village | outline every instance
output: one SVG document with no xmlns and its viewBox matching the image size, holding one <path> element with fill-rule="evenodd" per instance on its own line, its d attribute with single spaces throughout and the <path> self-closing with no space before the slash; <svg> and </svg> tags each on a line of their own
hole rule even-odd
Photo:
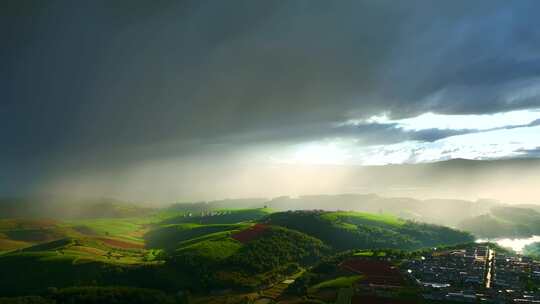
<svg viewBox="0 0 540 304">
<path fill-rule="evenodd" d="M 423 255 L 420 259 L 411 260 L 404 263 L 402 269 L 410 279 L 414 281 L 422 290 L 422 297 L 428 301 L 479 303 L 540 303 L 540 292 L 534 291 L 540 282 L 540 262 L 524 256 L 506 252 L 499 252 L 486 244 L 464 249 L 448 250 L 441 251 L 435 250 L 431 253 Z"/>
</svg>

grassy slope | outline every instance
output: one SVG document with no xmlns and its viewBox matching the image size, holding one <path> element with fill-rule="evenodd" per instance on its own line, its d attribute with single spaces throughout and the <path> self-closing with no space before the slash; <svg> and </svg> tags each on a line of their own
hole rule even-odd
<svg viewBox="0 0 540 304">
<path fill-rule="evenodd" d="M 189 256 L 200 258 L 207 262 L 212 263 L 223 260 L 233 255 L 243 247 L 241 243 L 231 238 L 230 237 L 230 232 L 218 232 L 181 244 L 176 250 L 175 255 L 184 257 Z"/>
<path fill-rule="evenodd" d="M 329 212 L 322 215 L 321 217 L 328 220 L 333 221 L 339 221 L 348 222 L 356 224 L 368 224 L 380 226 L 402 226 L 407 222 L 392 215 L 386 214 L 378 214 L 359 212 L 349 212 L 339 211 L 337 212 Z"/>
<path fill-rule="evenodd" d="M 64 238 L 85 238 L 108 239 L 131 243 L 142 247 L 144 244 L 143 234 L 148 230 L 144 219 L 89 219 L 85 220 L 62 222 L 58 221 L 28 220 L 0 220 L 0 251 L 20 249 L 34 245 Z"/>
<path fill-rule="evenodd" d="M 184 258 L 188 256 L 195 258 L 200 258 L 210 263 L 221 261 L 234 256 L 234 259 L 243 259 L 242 255 L 276 254 L 285 247 L 293 245 L 288 253 L 292 256 L 296 255 L 294 245 L 304 245 L 308 247 L 312 245 L 319 248 L 324 248 L 324 244 L 319 240 L 296 231 L 280 227 L 271 227 L 257 238 L 245 244 L 231 238 L 232 234 L 251 227 L 251 224 L 221 225 L 205 225 L 187 224 L 192 229 L 185 229 L 186 224 L 181 224 L 182 228 L 177 235 L 172 235 L 177 242 L 169 242 L 175 244 L 175 248 L 161 247 L 170 251 L 172 255 Z M 180 240 L 186 231 L 191 233 L 191 238 L 187 237 Z M 197 230 L 203 230 L 208 232 L 199 236 Z M 262 245 L 264 248 L 264 252 L 254 252 L 262 249 Z M 179 228 L 177 225 L 169 228 Z M 167 240 L 162 243 L 167 245 Z M 274 248 L 279 245 L 282 248 Z"/>
<path fill-rule="evenodd" d="M 63 226 L 61 222 L 53 220 L 38 220 L 16 219 L 2 219 L 0 222 L 0 251 L 8 251 L 28 247 L 37 244 L 67 237 L 77 237 L 82 235 L 80 233 L 68 226 Z"/>
<path fill-rule="evenodd" d="M 138 270 L 141 266 L 148 265 L 158 273 L 169 273 L 164 275 L 134 276 L 138 281 L 149 280 L 141 286 L 151 287 L 161 281 L 164 286 L 201 288 L 201 283 L 207 286 L 255 286 L 264 281 L 277 279 L 273 276 L 284 271 L 289 263 L 303 263 L 310 259 L 317 259 L 325 247 L 320 241 L 295 231 L 277 227 L 268 230 L 261 237 L 244 244 L 232 238 L 232 234 L 250 227 L 254 224 L 249 222 L 271 212 L 265 208 L 254 210 L 229 210 L 213 217 L 217 221 L 247 220 L 248 222 L 234 224 L 201 224 L 197 223 L 163 224 L 163 219 L 171 218 L 172 214 L 161 215 L 151 218 L 124 218 L 75 220 L 67 222 L 35 223 L 23 223 L 16 221 L 4 222 L 2 228 L 9 231 L 22 228 L 58 229 L 64 232 L 52 241 L 26 244 L 28 248 L 5 253 L 0 258 L 0 267 L 4 270 L 0 280 L 10 280 L 10 283 L 0 287 L 0 294 L 15 294 L 30 290 L 43 290 L 50 286 L 59 287 L 84 284 L 89 285 L 111 282 L 132 285 L 134 281 L 128 273 L 134 267 Z M 162 262 L 151 260 L 161 248 L 166 249 L 171 256 L 193 268 L 160 266 Z M 137 244 L 146 242 L 150 249 L 133 249 L 116 247 L 109 244 L 111 240 L 124 244 L 128 243 Z M 150 229 L 155 228 L 140 237 L 132 234 Z M 11 276 L 12 271 L 18 273 Z"/>
<path fill-rule="evenodd" d="M 136 264 L 145 262 L 147 251 L 135 248 L 125 248 L 111 245 L 102 239 L 90 238 L 65 238 L 53 241 L 36 245 L 8 253 L 2 257 L 9 257 L 21 255 L 30 255 L 40 259 L 54 258 L 71 259 L 73 264 L 91 261 L 96 261 L 114 264 Z"/>
<path fill-rule="evenodd" d="M 159 251 L 133 248 L 143 246 L 142 233 L 138 237 L 136 233 L 144 229 L 147 222 L 156 220 L 150 218 L 117 218 L 113 219 L 89 219 L 65 222 L 42 220 L 0 220 L 0 246 L 4 245 L 1 249 L 7 249 L 12 250 L 3 253 L 0 259 L 0 269 L 3 269 L 0 281 L 10 280 L 13 284 L 6 284 L 0 287 L 0 294 L 10 292 L 24 292 L 23 286 L 27 286 L 28 290 L 44 288 L 51 286 L 59 287 L 82 284 L 92 285 L 104 278 L 103 273 L 115 269 L 134 266 L 155 264 L 154 260 Z M 20 238 L 25 236 L 35 238 L 26 242 L 15 241 L 9 238 L 16 237 Z M 46 236 L 37 240 L 35 231 Z M 16 273 L 12 276 L 7 274 Z"/>
<path fill-rule="evenodd" d="M 15 285 L 30 284 L 37 288 L 52 286 L 59 287 L 73 285 L 115 282 L 130 285 L 135 283 L 126 275 L 129 268 L 150 265 L 159 272 L 172 272 L 165 275 L 146 275 L 140 280 L 148 280 L 141 286 L 150 287 L 160 281 L 163 286 L 172 286 L 177 289 L 183 286 L 201 290 L 237 286 L 254 286 L 279 280 L 279 275 L 298 270 L 297 265 L 310 265 L 329 252 L 328 247 L 319 239 L 323 239 L 338 249 L 351 247 L 358 248 L 367 247 L 364 237 L 369 235 L 380 242 L 374 247 L 392 247 L 387 244 L 414 246 L 415 242 L 401 236 L 412 228 L 410 223 L 391 216 L 352 212 L 328 212 L 318 213 L 308 212 L 272 214 L 269 209 L 244 209 L 240 210 L 219 210 L 218 215 L 192 216 L 179 216 L 176 212 L 157 213 L 147 218 L 121 218 L 76 220 L 62 223 L 54 222 L 47 226 L 64 232 L 63 238 L 15 252 L 5 254 L 0 257 L 0 266 L 11 272 L 19 269 L 33 275 L 31 279 L 17 274 L 14 281 L 5 288 L 19 288 Z M 232 238 L 232 234 L 250 227 L 263 216 L 265 222 L 282 226 L 271 226 L 255 239 L 244 244 Z M 110 240 L 139 244 L 146 244 L 148 249 L 129 249 L 112 246 Z M 160 266 L 160 262 L 149 262 L 160 249 L 165 249 L 170 259 L 165 267 Z M 34 228 L 41 226 L 36 223 L 25 226 L 13 221 L 3 223 L 4 231 L 27 227 Z M 10 278 L 5 273 L 0 280 Z"/>
<path fill-rule="evenodd" d="M 251 224 L 213 224 L 205 225 L 190 223 L 183 224 L 179 224 L 165 225 L 157 228 L 147 233 L 144 237 L 149 248 L 177 249 L 181 242 L 219 232 L 240 230 L 248 228 Z"/>
<path fill-rule="evenodd" d="M 144 236 L 148 248 L 159 248 L 167 250 L 176 256 L 187 256 L 191 258 L 201 258 L 207 260 L 211 263 L 224 259 L 232 255 L 243 246 L 241 243 L 231 238 L 231 234 L 251 227 L 253 222 L 271 213 L 270 209 L 262 208 L 264 209 L 226 209 L 214 210 L 213 214 L 197 215 L 191 215 L 185 214 L 165 219 L 154 229 Z"/>
<path fill-rule="evenodd" d="M 444 244 L 452 244 L 471 241 L 472 237 L 468 234 L 440 226 L 413 223 L 388 215 L 380 215 L 355 212 L 316 212 L 312 211 L 306 212 L 297 211 L 271 214 L 264 220 L 268 223 L 282 226 L 300 231 L 321 239 L 336 249 L 341 250 L 356 248 L 360 249 L 379 248 L 390 248 L 411 249 Z"/>
<path fill-rule="evenodd" d="M 84 284 L 91 285 L 111 279 L 114 284 L 123 281 L 129 285 L 133 278 L 121 275 L 133 267 L 139 268 L 144 265 L 155 267 L 161 272 L 168 272 L 158 266 L 160 262 L 152 262 L 160 250 L 150 250 L 126 248 L 121 247 L 133 244 L 140 245 L 144 244 L 144 233 L 148 231 L 150 225 L 179 214 L 168 211 L 166 215 L 159 213 L 151 217 L 141 218 L 112 218 L 73 220 L 65 222 L 36 220 L 0 220 L 0 243 L 2 254 L 0 258 L 0 281 L 11 283 L 0 286 L 0 294 L 15 294 L 35 290 L 42 290 L 50 286 L 59 287 Z M 186 281 L 182 274 L 177 273 L 152 278 L 152 276 L 140 278 L 134 277 L 141 281 L 152 280 L 148 284 L 163 281 L 163 288 L 176 281 Z M 35 231 L 48 237 L 37 240 L 27 241 L 16 241 L 9 237 L 21 237 L 28 233 L 34 238 Z M 200 253 L 205 251 L 204 243 L 200 243 Z M 202 225 L 190 225 L 194 228 Z M 112 279 L 118 276 L 122 278 Z M 191 238 L 186 236 L 186 240 Z"/>
<path fill-rule="evenodd" d="M 232 230 L 217 232 L 184 241 L 179 243 L 177 249 L 171 252 L 172 258 L 172 267 L 190 273 L 194 281 L 200 283 L 192 288 L 200 289 L 204 285 L 207 289 L 235 287 L 241 286 L 248 287 L 254 287 L 267 282 L 279 280 L 279 274 L 285 274 L 289 271 L 297 271 L 299 265 L 307 265 L 319 259 L 327 250 L 326 246 L 319 240 L 296 231 L 280 227 L 269 227 L 256 238 L 246 243 L 242 243 L 232 238 L 231 234 L 238 230 Z"/>
<path fill-rule="evenodd" d="M 317 284 L 312 287 L 311 288 L 315 290 L 327 288 L 342 288 L 351 287 L 353 283 L 357 282 L 359 280 L 363 277 L 359 275 L 353 275 L 351 276 L 344 276 L 333 279 L 328 280 Z"/>
<path fill-rule="evenodd" d="M 78 230 L 86 232 L 91 235 L 100 236 L 113 237 L 136 242 L 143 243 L 143 236 L 146 231 L 148 220 L 141 218 L 104 218 L 102 219 L 89 219 L 68 221 L 64 224 L 68 227 L 73 227 Z"/>
<path fill-rule="evenodd" d="M 120 218 L 100 218 L 68 220 L 69 221 L 46 220 L 4 219 L 0 220 L 0 252 L 22 248 L 67 237 L 77 238 L 82 237 L 101 237 L 135 243 L 142 246 L 149 238 L 144 236 L 151 230 L 151 226 L 157 226 L 166 229 L 172 229 L 163 227 L 162 223 L 186 223 L 229 224 L 240 222 L 256 220 L 270 213 L 270 209 L 243 209 L 239 210 L 224 210 L 216 211 L 221 215 L 207 216 L 194 216 L 190 217 L 181 215 L 177 212 L 167 211 L 156 212 L 144 217 Z M 179 238 L 189 238 L 220 230 L 227 230 L 226 226 L 218 227 L 219 226 L 205 228 L 202 225 L 190 232 L 184 231 L 185 235 Z M 161 245 L 152 243 L 150 247 L 161 247 Z M 230 228 L 240 228 L 231 226 Z"/>
<path fill-rule="evenodd" d="M 160 260 L 155 260 L 156 251 L 132 248 L 122 248 L 110 245 L 104 239 L 88 237 L 81 238 L 65 238 L 5 253 L 0 256 L 0 282 L 0 295 L 9 295 L 26 294 L 34 292 L 42 292 L 48 287 L 86 286 L 99 284 L 108 285 L 116 285 L 120 284 L 132 286 L 138 286 L 139 282 L 148 278 L 137 273 L 146 270 L 157 271 L 162 264 Z M 157 282 L 163 281 L 163 288 L 167 288 L 167 276 L 152 278 Z M 146 286 L 151 286 L 152 282 L 148 282 Z"/>
</svg>

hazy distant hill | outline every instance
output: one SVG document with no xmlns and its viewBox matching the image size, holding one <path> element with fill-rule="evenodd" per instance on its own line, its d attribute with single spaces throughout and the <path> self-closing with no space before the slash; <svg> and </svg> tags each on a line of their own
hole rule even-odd
<svg viewBox="0 0 540 304">
<path fill-rule="evenodd" d="M 296 197 L 281 196 L 268 200 L 260 198 L 228 200 L 192 203 L 177 203 L 170 206 L 165 210 L 176 212 L 190 213 L 197 215 L 202 213 L 230 208 L 260 208 L 267 207 L 276 211 L 299 210 L 312 210 L 316 209 L 334 211 L 341 210 L 391 214 L 398 217 L 425 222 L 454 226 L 464 219 L 486 213 L 494 206 L 500 205 L 499 201 L 483 200 L 473 201 L 450 199 L 434 199 L 422 200 L 404 197 L 385 197 L 374 194 L 336 194 L 334 195 L 307 195 Z"/>
<path fill-rule="evenodd" d="M 530 208 L 526 208 L 505 206 L 500 206 L 491 209 L 488 213 L 484 214 L 464 220 L 459 225 L 460 228 L 471 232 L 477 236 L 483 238 L 521 237 L 528 237 L 534 235 L 540 235 L 540 212 Z"/>
<path fill-rule="evenodd" d="M 351 187 L 351 192 L 371 192 L 389 196 L 424 198 L 441 198 L 475 200 L 479 198 L 494 199 L 510 203 L 519 202 L 540 203 L 540 174 L 540 158 L 525 158 L 490 161 L 486 160 L 471 160 L 457 159 L 431 163 L 357 167 L 350 174 L 348 180 L 344 182 L 347 187 Z"/>
<path fill-rule="evenodd" d="M 188 212 L 200 212 L 221 209 L 233 208 L 237 209 L 246 208 L 260 208 L 264 207 L 268 199 L 262 198 L 244 198 L 240 199 L 230 199 L 218 200 L 206 202 L 190 202 L 176 203 L 171 205 L 166 208 L 171 211 Z"/>
<path fill-rule="evenodd" d="M 395 198 L 383 197 L 372 194 L 365 195 L 357 194 L 343 194 L 341 195 L 317 195 L 303 196 L 295 198 L 285 197 L 276 198 L 268 202 L 267 205 L 274 210 L 309 210 L 313 209 L 328 210 L 345 210 L 391 214 L 402 218 L 446 225 L 454 226 L 461 221 L 466 218 L 482 214 L 486 212 L 492 207 L 499 203 L 487 200 L 482 200 L 474 202 L 462 200 L 441 199 L 421 200 L 409 198 Z"/>
<path fill-rule="evenodd" d="M 469 160 L 459 159 L 430 163 L 385 165 L 381 166 L 319 166 L 315 169 L 292 165 L 282 167 L 285 172 L 298 172 L 297 176 L 307 176 L 319 183 L 317 188 L 304 187 L 299 190 L 289 190 L 295 195 L 329 193 L 374 193 L 386 197 L 409 197 L 419 199 L 429 199 L 434 198 L 467 200 L 490 199 L 511 203 L 540 203 L 540 177 L 538 173 L 540 169 L 540 159 L 511 159 L 491 161 L 485 160 Z M 288 191 L 273 195 L 286 195 Z"/>
<path fill-rule="evenodd" d="M 141 204 L 136 204 L 115 199 L 105 198 L 73 199 L 68 199 L 60 197 L 28 197 L 26 198 L 8 198 L 0 199 L 0 219 L 5 218 L 52 218 L 56 219 L 75 218 L 101 218 L 106 217 L 110 218 L 123 217 L 133 217 L 146 215 L 156 210 Z"/>
<path fill-rule="evenodd" d="M 345 249 L 389 248 L 412 249 L 472 241 L 470 234 L 445 227 L 407 221 L 394 216 L 369 213 L 316 211 L 274 212 L 267 208 L 257 209 L 230 209 L 202 213 L 198 215 L 175 214 L 168 210 L 149 216 L 126 218 L 83 219 L 66 221 L 4 220 L 0 234 L 5 235 L 7 241 L 32 238 L 33 241 L 6 247 L 0 253 L 0 282 L 0 294 L 19 295 L 45 292 L 50 285 L 59 288 L 88 285 L 114 285 L 133 286 L 158 289 L 169 292 L 187 290 L 206 295 L 210 292 L 230 289 L 248 291 L 254 291 L 281 281 L 288 276 L 298 274 L 324 257 Z M 38 240 L 33 239 L 35 235 L 42 237 Z"/>
<path fill-rule="evenodd" d="M 231 224 L 249 221 L 257 221 L 272 212 L 272 210 L 267 208 L 257 208 L 253 209 L 215 209 L 214 211 L 210 211 L 198 213 L 187 213 L 169 218 L 163 221 L 164 224 L 177 224 L 186 223 L 209 224 Z"/>
</svg>

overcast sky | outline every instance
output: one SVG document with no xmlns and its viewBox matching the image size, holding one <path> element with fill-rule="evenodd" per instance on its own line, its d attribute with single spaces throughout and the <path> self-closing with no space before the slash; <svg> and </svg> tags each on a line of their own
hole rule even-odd
<svg viewBox="0 0 540 304">
<path fill-rule="evenodd" d="M 225 174 L 228 179 L 237 168 L 299 164 L 353 166 L 429 162 L 456 158 L 493 159 L 540 156 L 540 25 L 538 1 L 359 1 L 233 1 L 15 1 L 2 1 L 0 9 L 0 190 L 5 193 L 22 193 L 72 180 L 90 178 L 101 182 L 93 189 L 87 181 L 85 190 L 103 191 L 103 184 L 114 184 L 115 189 L 128 187 L 133 180 L 170 193 L 169 198 L 180 194 L 170 189 L 195 178 L 203 185 L 209 175 Z"/>
</svg>

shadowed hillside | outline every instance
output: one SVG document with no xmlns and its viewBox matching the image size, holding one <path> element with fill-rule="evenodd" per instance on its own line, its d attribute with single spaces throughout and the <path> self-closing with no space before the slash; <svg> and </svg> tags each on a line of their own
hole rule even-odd
<svg viewBox="0 0 540 304">
<path fill-rule="evenodd" d="M 299 211 L 273 213 L 264 219 L 265 223 L 282 226 L 300 231 L 318 238 L 322 240 L 336 249 L 340 250 L 356 248 L 394 248 L 411 249 L 446 244 L 454 244 L 472 241 L 472 236 L 467 233 L 454 230 L 446 227 L 405 221 L 389 215 L 380 215 L 352 212 Z"/>
</svg>

